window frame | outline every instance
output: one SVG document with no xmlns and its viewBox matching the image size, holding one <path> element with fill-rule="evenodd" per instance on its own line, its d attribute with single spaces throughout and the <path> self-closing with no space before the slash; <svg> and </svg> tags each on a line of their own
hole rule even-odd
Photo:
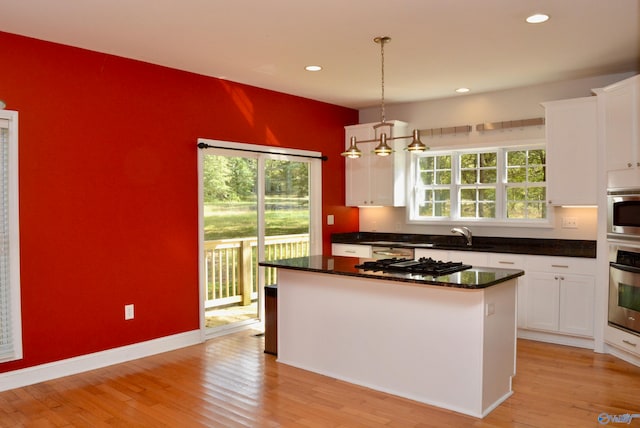
<svg viewBox="0 0 640 428">
<path fill-rule="evenodd" d="M 502 142 L 498 145 L 485 145 L 458 147 L 438 147 L 421 154 L 410 154 L 409 171 L 407 178 L 407 223 L 411 224 L 434 225 L 467 225 L 471 224 L 476 225 L 518 227 L 548 228 L 553 227 L 553 210 L 547 209 L 545 219 L 536 220 L 532 219 L 507 218 L 506 205 L 506 189 L 508 184 L 506 180 L 506 161 L 507 151 L 518 150 L 526 150 L 547 149 L 545 140 L 537 139 L 528 141 Z M 469 185 L 461 185 L 460 172 L 460 158 L 462 154 L 491 152 L 497 150 L 497 170 L 498 176 L 495 184 L 496 198 L 496 218 L 477 218 L 461 217 L 459 211 L 459 192 L 461 188 L 469 188 Z M 446 217 L 428 218 L 419 216 L 419 192 L 429 186 L 420 187 L 418 183 L 418 158 L 426 156 L 440 156 L 443 155 L 452 155 L 452 182 L 449 186 L 451 198 L 450 216 Z M 544 185 L 548 190 L 548 170 Z M 481 183 L 475 187 L 484 187 Z"/>
<path fill-rule="evenodd" d="M 8 231 L 6 238 L 8 237 L 8 263 L 9 271 L 8 280 L 0 276 L 0 285 L 3 289 L 3 294 L 6 300 L 5 304 L 0 304 L 0 312 L 8 311 L 8 313 L 0 313 L 0 317 L 9 323 L 5 332 L 9 336 L 6 343 L 0 342 L 0 363 L 23 359 L 22 341 L 20 277 L 19 219 L 18 146 L 18 111 L 0 110 L 0 121 L 7 123 L 8 133 L 6 159 L 4 156 L 0 158 L 7 180 L 0 179 L 8 192 L 3 188 L 2 194 L 3 202 L 8 204 L 7 215 Z"/>
</svg>

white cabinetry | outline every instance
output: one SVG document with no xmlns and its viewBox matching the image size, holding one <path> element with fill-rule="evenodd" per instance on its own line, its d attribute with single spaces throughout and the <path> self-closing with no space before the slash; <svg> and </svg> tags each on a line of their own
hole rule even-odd
<svg viewBox="0 0 640 428">
<path fill-rule="evenodd" d="M 517 254 L 497 253 L 488 253 L 487 258 L 487 266 L 495 268 L 516 269 L 525 270 L 526 259 L 524 255 Z M 518 328 L 525 328 L 525 312 L 527 275 L 525 271 L 525 275 L 517 278 L 517 322 Z"/>
<path fill-rule="evenodd" d="M 474 266 L 487 266 L 487 253 L 483 252 L 467 251 L 461 251 L 437 249 L 416 249 L 414 254 L 416 259 L 423 258 L 431 258 L 438 261 L 443 261 L 462 262 L 462 263 Z"/>
<path fill-rule="evenodd" d="M 546 122 L 548 187 L 547 191 L 548 201 L 550 205 L 597 205 L 597 141 L 598 133 L 597 96 L 542 103 L 545 109 Z"/>
<path fill-rule="evenodd" d="M 527 278 L 525 312 L 525 327 L 529 329 L 593 338 L 594 315 L 595 283 L 595 259 L 587 259 L 555 257 L 527 256 L 525 269 Z"/>
<path fill-rule="evenodd" d="M 346 158 L 346 206 L 405 206 L 405 200 L 406 184 L 405 175 L 407 152 L 404 150 L 407 144 L 407 139 L 401 139 L 386 142 L 395 150 L 390 156 L 378 156 L 372 153 L 378 142 L 357 143 L 363 157 L 354 159 Z M 408 135 L 408 124 L 400 121 L 387 121 L 394 126 L 379 127 L 376 132 L 373 124 L 362 124 L 345 127 L 346 143 L 345 147 L 349 147 L 352 135 L 362 141 L 376 139 L 383 131 L 390 137 Z"/>
<path fill-rule="evenodd" d="M 372 258 L 372 248 L 370 245 L 348 244 L 336 243 L 332 243 L 332 256 L 342 256 L 364 258 Z"/>
<path fill-rule="evenodd" d="M 640 128 L 639 124 L 640 106 L 640 74 L 604 88 L 598 92 L 598 101 L 601 112 L 602 134 L 607 154 L 608 187 L 624 187 L 637 185 L 640 180 Z"/>
<path fill-rule="evenodd" d="M 614 354 L 632 363 L 637 365 L 640 360 L 640 337 L 635 335 L 607 325 L 605 328 L 604 337 L 605 342 L 610 345 L 622 350 L 631 355 L 633 359 L 628 358 L 627 355 L 616 353 Z"/>
</svg>

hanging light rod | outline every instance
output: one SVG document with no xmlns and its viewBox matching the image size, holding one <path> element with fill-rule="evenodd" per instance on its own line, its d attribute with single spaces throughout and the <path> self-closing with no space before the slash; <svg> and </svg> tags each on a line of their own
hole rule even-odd
<svg viewBox="0 0 640 428">
<path fill-rule="evenodd" d="M 357 147 L 357 143 L 379 142 L 373 152 L 379 156 L 388 156 L 394 151 L 387 143 L 387 141 L 399 139 L 412 138 L 412 142 L 407 146 L 407 150 L 411 152 L 423 152 L 429 148 L 420 141 L 418 130 L 413 130 L 412 136 L 398 136 L 392 137 L 388 136 L 386 132 L 381 132 L 379 137 L 371 140 L 357 141 L 356 137 L 351 137 L 349 147 L 345 152 L 341 153 L 342 156 L 350 158 L 358 158 L 362 156 L 361 150 Z M 391 38 L 387 36 L 381 36 L 373 39 L 375 43 L 380 44 L 381 54 L 381 118 L 380 123 L 372 127 L 376 130 L 381 127 L 391 127 L 395 124 L 386 121 L 385 111 L 384 72 L 384 45 L 390 42 Z"/>
</svg>

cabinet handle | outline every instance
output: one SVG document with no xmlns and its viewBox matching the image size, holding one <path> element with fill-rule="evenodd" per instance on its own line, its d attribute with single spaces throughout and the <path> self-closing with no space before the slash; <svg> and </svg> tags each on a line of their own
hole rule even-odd
<svg viewBox="0 0 640 428">
<path fill-rule="evenodd" d="M 346 250 L 343 252 L 348 253 L 354 254 L 357 252 L 354 250 Z"/>
<path fill-rule="evenodd" d="M 509 261 L 508 261 L 498 261 L 499 264 L 507 264 L 512 265 L 516 263 Z"/>
<path fill-rule="evenodd" d="M 627 167 L 632 167 L 632 163 L 627 163 Z"/>
<path fill-rule="evenodd" d="M 554 275 L 554 279 L 557 280 L 560 278 L 556 275 L 555 277 Z"/>
<path fill-rule="evenodd" d="M 629 341 L 625 339 L 623 339 L 622 342 L 631 346 L 636 347 L 637 345 L 638 344 Z"/>
<path fill-rule="evenodd" d="M 567 265 L 561 265 L 553 264 L 550 266 L 557 268 L 569 268 L 569 266 Z"/>
</svg>

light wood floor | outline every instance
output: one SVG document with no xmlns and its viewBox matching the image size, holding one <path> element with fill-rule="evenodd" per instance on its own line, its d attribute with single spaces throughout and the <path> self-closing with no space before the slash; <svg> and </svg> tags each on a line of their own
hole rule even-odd
<svg viewBox="0 0 640 428">
<path fill-rule="evenodd" d="M 614 415 L 640 413 L 640 369 L 616 358 L 586 350 L 523 340 L 518 343 L 518 373 L 513 383 L 514 394 L 504 403 L 482 420 L 454 413 L 356 386 L 277 363 L 275 357 L 263 353 L 263 337 L 255 337 L 255 331 L 246 331 L 210 340 L 203 344 L 89 372 L 0 393 L 0 427 L 114 427 L 417 427 L 573 427 L 598 426 L 598 414 L 605 413 Z M 640 426 L 640 419 L 634 419 L 629 426 Z"/>
</svg>

